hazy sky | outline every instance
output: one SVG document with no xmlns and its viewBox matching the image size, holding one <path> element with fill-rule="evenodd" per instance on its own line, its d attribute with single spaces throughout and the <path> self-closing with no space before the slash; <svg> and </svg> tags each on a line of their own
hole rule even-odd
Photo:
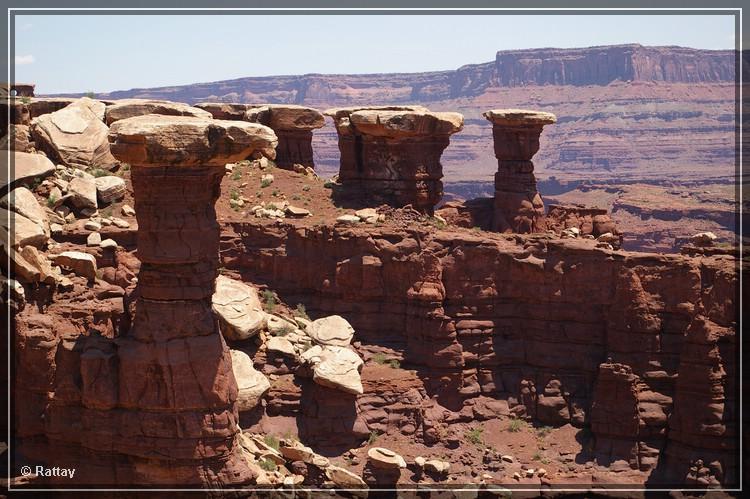
<svg viewBox="0 0 750 499">
<path fill-rule="evenodd" d="M 453 69 L 466 64 L 492 61 L 497 50 L 545 47 L 575 47 L 627 43 L 650 45 L 674 45 L 712 49 L 734 49 L 734 18 L 730 15 L 606 15 L 441 15 L 294 15 L 276 16 L 251 14 L 245 15 L 137 15 L 103 16 L 69 15 L 61 16 L 19 15 L 15 17 L 15 55 L 16 81 L 37 83 L 37 94 L 92 91 L 97 92 L 213 81 L 252 76 L 316 73 L 355 73 L 408 72 Z"/>
</svg>

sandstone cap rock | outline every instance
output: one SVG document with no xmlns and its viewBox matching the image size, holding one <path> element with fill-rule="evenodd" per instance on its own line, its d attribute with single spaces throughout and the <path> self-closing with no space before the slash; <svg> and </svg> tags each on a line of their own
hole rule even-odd
<svg viewBox="0 0 750 499">
<path fill-rule="evenodd" d="M 207 102 L 202 102 L 194 105 L 194 107 L 207 111 L 216 119 L 227 120 L 240 120 L 244 119 L 246 111 L 255 106 L 251 104 L 239 103 Z"/>
<path fill-rule="evenodd" d="M 535 126 L 552 124 L 556 122 L 556 116 L 551 113 L 539 111 L 520 109 L 494 109 L 483 112 L 483 116 L 494 124 L 510 126 Z"/>
<path fill-rule="evenodd" d="M 113 154 L 121 161 L 140 166 L 219 166 L 223 168 L 225 164 L 244 160 L 257 150 L 269 158 L 275 158 L 275 148 L 278 141 L 274 131 L 263 125 L 245 122 L 181 116 L 144 115 L 117 121 L 110 128 L 109 139 Z"/>
<path fill-rule="evenodd" d="M 266 106 L 270 112 L 270 118 L 268 124 L 273 130 L 310 130 L 320 128 L 325 125 L 325 119 L 323 114 L 316 109 L 308 107 L 296 105 L 288 105 L 270 104 Z"/>
<path fill-rule="evenodd" d="M 450 135 L 463 129 L 463 115 L 454 112 L 394 111 L 363 110 L 352 113 L 349 117 L 351 125 L 362 133 L 375 136 L 390 137 L 422 136 L 433 135 Z"/>
<path fill-rule="evenodd" d="M 323 111 L 324 115 L 332 117 L 336 121 L 342 118 L 348 118 L 353 112 L 370 110 L 375 111 L 402 111 L 425 112 L 430 112 L 429 109 L 423 106 L 415 105 L 409 105 L 405 106 L 355 106 L 332 108 Z"/>
<path fill-rule="evenodd" d="M 106 107 L 105 112 L 105 120 L 108 125 L 120 120 L 138 116 L 151 114 L 175 116 L 189 116 L 207 118 L 213 118 L 212 114 L 207 111 L 184 103 L 160 100 L 126 99 Z"/>
</svg>

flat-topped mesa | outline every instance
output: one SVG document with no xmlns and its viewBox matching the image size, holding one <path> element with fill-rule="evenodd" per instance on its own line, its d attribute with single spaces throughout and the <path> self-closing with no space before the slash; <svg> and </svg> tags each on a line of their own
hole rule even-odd
<svg viewBox="0 0 750 499">
<path fill-rule="evenodd" d="M 432 112 L 421 106 L 384 106 L 380 107 L 357 107 L 329 109 L 323 113 L 333 118 L 339 136 L 340 162 L 339 180 L 343 185 L 344 194 L 356 196 L 360 202 L 383 203 L 398 207 L 410 205 L 421 211 L 431 213 L 442 197 L 442 165 L 439 161 L 443 151 L 449 144 L 450 136 L 463 129 L 463 115 L 452 112 Z"/>
<path fill-rule="evenodd" d="M 144 115 L 117 121 L 112 125 L 109 136 L 112 153 L 120 160 L 130 164 L 139 231 L 137 245 L 141 268 L 138 281 L 139 293 L 131 330 L 118 340 L 116 367 L 111 374 L 113 390 L 103 399 L 97 391 L 88 397 L 84 392 L 84 403 L 99 408 L 116 407 L 134 421 L 143 420 L 137 434 L 115 436 L 114 450 L 128 457 L 144 484 L 189 484 L 207 486 L 251 483 L 255 475 L 242 455 L 238 440 L 237 386 L 232 370 L 230 351 L 225 344 L 211 311 L 211 299 L 217 274 L 219 231 L 214 204 L 219 195 L 225 164 L 245 158 L 257 151 L 273 157 L 277 140 L 272 130 L 259 124 L 179 116 Z"/>
<path fill-rule="evenodd" d="M 531 159 L 539 151 L 539 139 L 544 126 L 556 122 L 555 115 L 545 112 L 516 109 L 497 109 L 484 112 L 485 118 L 493 123 L 493 134 L 495 155 L 498 161 L 498 171 L 495 175 L 495 187 L 493 225 L 493 230 L 500 232 L 527 233 L 541 232 L 546 231 L 544 207 L 542 199 L 538 192 Z"/>
<path fill-rule="evenodd" d="M 269 127 L 275 132 L 278 138 L 278 145 L 276 149 L 276 165 L 285 169 L 292 169 L 295 163 L 306 167 L 314 168 L 314 162 L 312 144 L 313 129 L 322 128 L 325 124 L 325 118 L 321 112 L 313 108 L 289 104 L 276 104 L 260 105 L 229 103 L 200 103 L 195 106 L 208 112 L 216 119 L 243 120 L 254 123 L 259 123 Z"/>
</svg>

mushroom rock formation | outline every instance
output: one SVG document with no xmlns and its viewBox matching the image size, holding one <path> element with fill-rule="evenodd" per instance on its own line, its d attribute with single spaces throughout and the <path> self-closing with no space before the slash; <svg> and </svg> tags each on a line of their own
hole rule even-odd
<svg viewBox="0 0 750 499">
<path fill-rule="evenodd" d="M 219 230 L 214 209 L 226 163 L 242 159 L 256 151 L 273 157 L 277 139 L 271 130 L 259 124 L 188 117 L 145 115 L 114 122 L 109 135 L 113 155 L 132 166 L 132 180 L 138 220 L 138 254 L 141 264 L 138 284 L 140 291 L 130 332 L 117 339 L 117 361 L 108 363 L 93 355 L 81 360 L 84 383 L 84 405 L 102 409 L 117 406 L 121 419 L 131 425 L 111 444 L 116 451 L 129 457 L 139 480 L 146 483 L 178 483 L 211 486 L 252 482 L 255 474 L 242 455 L 238 439 L 237 383 L 232 371 L 231 356 L 210 309 L 217 273 Z M 86 365 L 99 375 L 90 381 L 99 389 L 87 391 Z M 98 380 L 103 376 L 109 379 L 106 390 Z"/>
<path fill-rule="evenodd" d="M 538 192 L 531 159 L 539 151 L 539 138 L 544 126 L 557 122 L 554 114 L 544 112 L 514 109 L 497 109 L 484 112 L 485 118 L 493 123 L 493 134 L 495 155 L 498 161 L 498 171 L 495 176 L 495 189 L 493 230 L 500 232 L 529 233 L 542 232 L 546 229 L 543 202 Z"/>
<path fill-rule="evenodd" d="M 292 105 L 268 105 L 268 118 L 257 121 L 270 127 L 277 134 L 279 141 L 276 151 L 276 165 L 282 168 L 291 169 L 296 164 L 308 167 L 314 168 L 314 164 L 312 144 L 312 135 L 314 129 L 322 128 L 325 124 L 324 115 L 317 110 L 307 107 Z M 259 113 L 252 109 L 246 113 L 245 120 L 254 121 L 253 116 L 263 116 L 263 109 Z"/>
<path fill-rule="evenodd" d="M 341 154 L 339 179 L 343 185 L 345 193 L 377 203 L 382 202 L 398 207 L 410 205 L 419 210 L 431 213 L 442 196 L 442 166 L 440 162 L 441 154 L 448 145 L 450 136 L 463 128 L 463 115 L 451 112 L 432 112 L 421 106 L 407 107 L 358 107 L 329 109 L 324 113 L 334 119 L 339 138 L 339 147 Z"/>
<path fill-rule="evenodd" d="M 312 146 L 312 134 L 314 129 L 322 128 L 325 124 L 325 119 L 322 113 L 313 108 L 288 104 L 278 104 L 258 105 L 235 103 L 198 103 L 197 107 L 210 113 L 215 119 L 243 120 L 268 126 L 275 132 L 278 138 L 278 145 L 276 151 L 276 166 L 287 169 L 292 169 L 295 164 L 314 168 L 314 162 Z"/>
</svg>

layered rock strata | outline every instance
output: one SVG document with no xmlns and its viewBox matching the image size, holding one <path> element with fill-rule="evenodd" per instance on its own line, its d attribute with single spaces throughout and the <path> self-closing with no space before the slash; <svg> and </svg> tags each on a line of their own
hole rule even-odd
<svg viewBox="0 0 750 499">
<path fill-rule="evenodd" d="M 725 484 L 737 482 L 736 437 L 736 313 L 733 295 L 737 281 L 736 260 L 730 257 L 691 258 L 596 249 L 597 241 L 534 236 L 512 236 L 393 228 L 297 227 L 292 223 L 263 226 L 241 223 L 226 225 L 222 253 L 224 266 L 236 269 L 255 282 L 268 282 L 288 302 L 303 302 L 312 315 L 340 314 L 352 323 L 360 342 L 388 347 L 402 354 L 406 368 L 415 369 L 429 396 L 459 414 L 477 414 L 472 399 L 489 398 L 506 407 L 507 413 L 546 425 L 572 425 L 593 430 L 596 459 L 603 464 L 618 461 L 651 474 L 651 480 L 671 484 L 684 484 L 693 460 L 704 459 Z M 423 426 L 409 429 L 417 440 L 432 441 L 437 435 L 425 416 Z M 366 387 L 356 403 L 361 408 L 371 392 Z M 361 414 L 350 419 L 374 421 L 376 417 Z"/>
<path fill-rule="evenodd" d="M 219 230 L 213 206 L 218 197 L 225 164 L 257 151 L 272 152 L 276 142 L 273 133 L 265 127 L 248 123 L 225 122 L 202 118 L 149 115 L 120 120 L 112 126 L 110 134 L 111 148 L 118 159 L 132 165 L 132 180 L 138 220 L 138 254 L 141 264 L 139 279 L 140 297 L 136 303 L 133 324 L 128 334 L 118 340 L 116 372 L 108 373 L 112 385 L 120 387 L 118 391 L 93 392 L 91 397 L 105 408 L 116 406 L 130 417 L 150 421 L 154 430 L 119 449 L 122 454 L 149 460 L 141 464 L 144 477 L 150 483 L 189 483 L 207 485 L 249 483 L 254 477 L 238 448 L 237 384 L 233 375 L 231 357 L 210 309 L 217 272 Z M 99 371 L 113 363 L 101 363 L 101 356 L 91 355 L 90 368 Z"/>
<path fill-rule="evenodd" d="M 21 323 L 17 336 L 17 432 L 24 454 L 35 463 L 50 457 L 49 447 L 55 447 L 55 459 L 64 459 L 78 468 L 77 483 L 93 485 L 146 485 L 218 487 L 252 483 L 257 473 L 244 456 L 239 441 L 238 396 L 246 406 L 249 400 L 247 382 L 239 393 L 232 366 L 232 356 L 221 335 L 211 304 L 217 272 L 219 230 L 214 209 L 226 163 L 244 158 L 256 151 L 273 157 L 276 141 L 274 133 L 263 125 L 189 117 L 147 115 L 116 121 L 110 131 L 111 150 L 119 160 L 129 163 L 138 221 L 137 250 L 140 267 L 136 289 L 129 289 L 123 304 L 123 288 L 107 285 L 93 272 L 87 284 L 77 278 L 71 282 L 71 297 L 45 302 L 50 314 L 32 316 Z M 132 274 L 121 265 L 129 254 L 117 252 L 117 271 L 101 277 L 119 283 L 118 273 Z M 106 259 L 106 250 L 96 249 L 96 259 Z"/>
<path fill-rule="evenodd" d="M 216 119 L 244 120 L 265 125 L 273 129 L 278 138 L 278 145 L 276 151 L 276 165 L 282 168 L 291 169 L 296 165 L 314 168 L 314 158 L 312 146 L 313 130 L 321 128 L 325 125 L 324 116 L 318 110 L 308 107 L 289 104 L 281 104 L 257 105 L 230 103 L 200 103 L 195 106 L 208 112 Z"/>
<path fill-rule="evenodd" d="M 527 233 L 542 232 L 546 229 L 544 218 L 544 204 L 537 190 L 532 157 L 539 151 L 539 138 L 544 126 L 556 122 L 556 117 L 551 113 L 514 109 L 499 109 L 485 112 L 483 116 L 493 124 L 493 135 L 495 155 L 498 161 L 498 170 L 495 176 L 495 195 L 493 229 L 499 232 Z"/>
<path fill-rule="evenodd" d="M 418 210 L 431 213 L 442 197 L 443 190 L 442 181 L 443 173 L 440 158 L 442 153 L 449 144 L 450 136 L 463 128 L 463 115 L 451 112 L 432 112 L 421 106 L 405 107 L 357 107 L 328 109 L 325 113 L 333 118 L 339 138 L 340 162 L 339 180 L 342 184 L 346 194 L 362 201 L 388 204 L 399 207 L 411 205 Z"/>
</svg>

